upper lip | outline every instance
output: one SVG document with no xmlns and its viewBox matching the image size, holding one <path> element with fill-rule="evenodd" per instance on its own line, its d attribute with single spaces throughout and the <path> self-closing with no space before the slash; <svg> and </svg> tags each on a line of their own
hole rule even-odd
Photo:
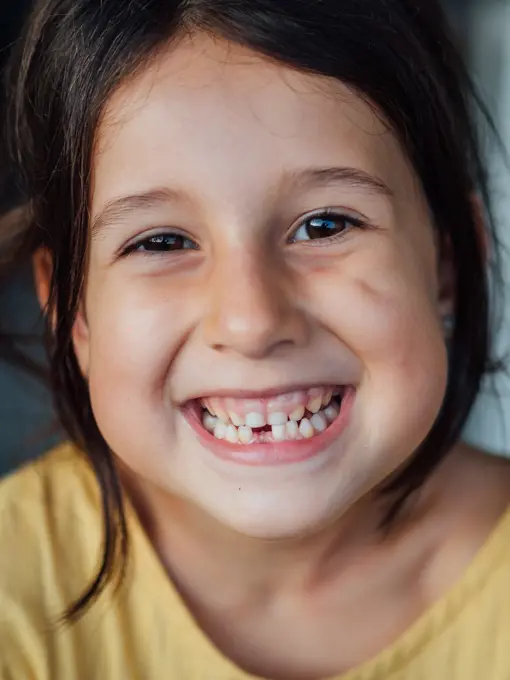
<svg viewBox="0 0 510 680">
<path fill-rule="evenodd" d="M 189 396 L 181 403 L 184 405 L 190 402 L 202 399 L 211 398 L 253 399 L 265 399 L 288 393 L 300 391 L 305 391 L 312 388 L 323 387 L 328 387 L 333 389 L 339 387 L 347 385 L 339 382 L 332 383 L 329 381 L 320 382 L 320 380 L 308 383 L 292 384 L 255 390 L 237 389 L 224 388 L 222 389 L 212 389 L 204 391 Z"/>
</svg>

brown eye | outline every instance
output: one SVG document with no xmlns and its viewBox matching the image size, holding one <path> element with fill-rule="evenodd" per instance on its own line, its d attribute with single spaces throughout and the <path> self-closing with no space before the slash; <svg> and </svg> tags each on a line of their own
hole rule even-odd
<svg viewBox="0 0 510 680">
<path fill-rule="evenodd" d="M 347 231 L 355 227 L 360 227 L 363 225 L 362 221 L 346 215 L 336 214 L 326 214 L 322 215 L 316 215 L 305 220 L 296 230 L 289 240 L 293 243 L 314 240 L 322 240 L 338 236 Z"/>
<path fill-rule="evenodd" d="M 164 233 L 155 235 L 137 242 L 133 244 L 126 249 L 125 254 L 136 252 L 161 253 L 184 250 L 195 250 L 199 248 L 195 243 L 181 234 L 173 233 Z"/>
</svg>

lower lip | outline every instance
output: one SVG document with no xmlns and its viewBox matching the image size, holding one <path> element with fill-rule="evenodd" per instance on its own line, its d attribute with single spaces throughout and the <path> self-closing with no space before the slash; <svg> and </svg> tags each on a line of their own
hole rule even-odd
<svg viewBox="0 0 510 680">
<path fill-rule="evenodd" d="M 356 393 L 354 388 L 348 388 L 343 396 L 339 415 L 325 431 L 309 439 L 244 445 L 234 444 L 216 438 L 203 427 L 197 410 L 191 406 L 183 410 L 185 419 L 197 435 L 203 447 L 220 459 L 247 466 L 271 466 L 291 464 L 309 460 L 319 455 L 333 443 L 344 431 L 348 424 Z"/>
</svg>

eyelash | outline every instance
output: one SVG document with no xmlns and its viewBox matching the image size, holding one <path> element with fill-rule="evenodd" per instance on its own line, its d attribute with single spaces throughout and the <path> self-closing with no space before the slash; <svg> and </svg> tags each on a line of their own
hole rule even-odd
<svg viewBox="0 0 510 680">
<path fill-rule="evenodd" d="M 339 232 L 332 235 L 314 239 L 310 239 L 306 241 L 294 240 L 288 239 L 288 243 L 294 244 L 299 243 L 307 243 L 315 247 L 332 243 L 341 239 L 349 232 L 354 229 L 361 229 L 367 226 L 366 222 L 360 218 L 355 217 L 347 213 L 340 212 L 332 209 L 328 209 L 311 215 L 307 216 L 293 232 L 294 236 L 304 227 L 308 224 L 314 221 L 342 222 L 349 225 Z"/>
<path fill-rule="evenodd" d="M 121 253 L 121 258 L 136 253 L 141 253 L 147 255 L 161 255 L 169 253 L 178 253 L 188 250 L 199 250 L 198 246 L 190 239 L 178 232 L 172 232 L 171 231 L 157 233 L 128 245 Z M 294 235 L 309 224 L 315 221 L 341 222 L 350 225 L 333 235 L 315 239 L 299 240 L 288 239 L 287 243 L 291 244 L 302 243 L 308 243 L 316 246 L 325 245 L 341 239 L 345 234 L 353 229 L 360 229 L 366 227 L 366 223 L 361 219 L 348 214 L 329 209 L 307 216 L 293 232 Z M 152 245 L 160 244 L 166 241 L 173 241 L 174 245 L 180 239 L 183 247 L 165 250 L 152 249 L 145 247 L 152 242 Z"/>
<path fill-rule="evenodd" d="M 197 250 L 198 248 L 191 239 L 178 232 L 169 232 L 171 231 L 157 233 L 128 245 L 121 253 L 121 258 L 131 254 L 140 253 L 148 255 L 153 254 L 165 254 L 171 252 L 181 252 L 187 250 Z M 192 247 L 186 246 L 169 250 L 157 249 L 151 250 L 145 247 L 148 244 L 156 245 L 158 242 L 161 243 L 166 240 L 169 241 L 173 239 L 174 243 L 179 239 L 184 243 L 192 244 Z"/>
</svg>

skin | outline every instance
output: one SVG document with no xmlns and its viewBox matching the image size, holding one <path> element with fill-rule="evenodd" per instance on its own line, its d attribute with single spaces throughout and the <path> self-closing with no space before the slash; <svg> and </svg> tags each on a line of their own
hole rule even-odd
<svg viewBox="0 0 510 680">
<path fill-rule="evenodd" d="M 130 469 L 163 490 L 186 498 L 225 525 L 244 534 L 266 538 L 293 537 L 312 532 L 343 513 L 407 458 L 428 432 L 442 402 L 446 377 L 446 353 L 440 317 L 435 240 L 419 187 L 396 142 L 372 111 L 341 85 L 297 74 L 225 45 L 195 40 L 178 48 L 113 97 L 99 131 L 91 203 L 93 223 L 114 199 L 163 187 L 185 195 L 150 210 L 133 210 L 101 229 L 92 237 L 84 320 L 76 334 L 76 351 L 89 383 L 94 412 L 104 437 Z M 310 464 L 263 470 L 223 466 L 202 448 L 177 408 L 192 397 L 245 389 L 262 390 L 299 384 L 354 382 L 358 392 L 349 430 L 335 445 L 335 455 L 318 469 Z M 285 243 L 306 215 L 332 206 L 369 220 L 367 229 L 352 229 L 334 244 Z M 343 185 L 308 187 L 291 179 L 299 171 L 330 166 L 352 167 L 385 181 L 394 198 Z M 135 239 L 175 226 L 200 246 L 200 250 L 162 256 L 135 253 L 119 260 L 117 252 Z"/>
<path fill-rule="evenodd" d="M 98 131 L 91 194 L 92 233 L 85 296 L 74 334 L 75 351 L 88 384 L 98 426 L 117 457 L 127 487 L 159 555 L 203 629 L 223 652 L 248 671 L 281 680 L 331 676 L 361 663 L 392 642 L 459 577 L 509 501 L 508 467 L 459 445 L 388 537 L 376 529 L 384 507 L 374 490 L 407 460 L 432 427 L 444 396 L 447 366 L 442 317 L 449 307 L 450 264 L 442 258 L 419 183 L 397 140 L 378 114 L 340 83 L 305 75 L 267 61 L 242 48 L 197 35 L 182 42 L 125 85 L 111 99 Z M 355 385 L 357 393 L 349 424 L 320 461 L 258 469 L 220 462 L 197 439 L 180 411 L 188 399 L 229 391 L 331 383 Z M 328 207 L 361 220 L 368 226 L 347 228 L 336 240 L 288 242 L 308 215 Z M 386 185 L 386 193 L 340 181 L 312 184 L 295 178 L 301 171 L 332 166 L 354 168 Z M 180 252 L 119 254 L 127 245 L 173 229 L 197 247 Z M 135 205 L 114 216 L 111 203 L 124 196 L 160 190 L 158 205 Z M 38 260 L 40 297 L 45 298 L 44 261 Z"/>
</svg>

